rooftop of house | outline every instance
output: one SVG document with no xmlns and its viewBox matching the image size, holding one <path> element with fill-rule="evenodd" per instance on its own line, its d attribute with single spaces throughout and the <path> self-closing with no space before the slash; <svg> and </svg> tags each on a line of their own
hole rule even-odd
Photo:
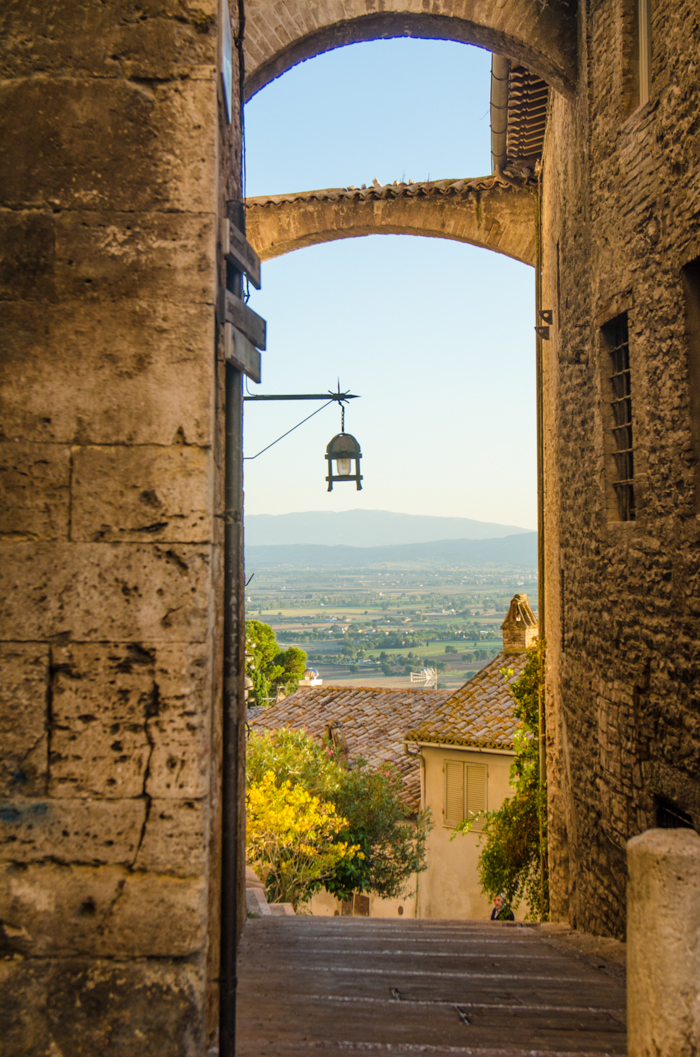
<svg viewBox="0 0 700 1057">
<path fill-rule="evenodd" d="M 417 726 L 406 733 L 406 742 L 510 750 L 514 750 L 514 734 L 519 724 L 514 715 L 515 700 L 508 686 L 522 674 L 528 659 L 526 652 L 514 655 L 502 652 Z M 504 676 L 504 670 L 513 674 Z"/>
<path fill-rule="evenodd" d="M 328 736 L 341 751 L 346 751 L 349 759 L 364 757 L 373 768 L 388 762 L 397 767 L 402 777 L 407 805 L 416 811 L 420 804 L 420 776 L 418 761 L 407 755 L 404 747 L 406 730 L 428 719 L 450 696 L 450 691 L 420 688 L 392 689 L 355 687 L 323 686 L 301 689 L 283 700 L 265 707 L 250 708 L 248 713 L 250 726 L 256 730 L 281 728 L 304 729 L 317 738 Z"/>
<path fill-rule="evenodd" d="M 522 674 L 528 659 L 527 650 L 537 639 L 537 622 L 526 594 L 515 594 L 503 624 L 504 650 L 456 692 L 421 688 L 393 689 L 329 686 L 304 688 L 272 705 L 248 709 L 249 725 L 257 730 L 286 728 L 307 730 L 314 737 L 329 737 L 338 750 L 350 760 L 363 756 L 373 768 L 390 761 L 401 772 L 407 804 L 415 811 L 420 807 L 420 773 L 417 758 L 406 753 L 406 743 L 424 743 L 514 751 L 514 733 L 519 725 L 514 713 L 515 700 L 508 686 Z"/>
</svg>

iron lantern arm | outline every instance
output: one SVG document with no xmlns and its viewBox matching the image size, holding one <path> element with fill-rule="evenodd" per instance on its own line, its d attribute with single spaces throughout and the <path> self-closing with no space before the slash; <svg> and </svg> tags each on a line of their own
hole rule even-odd
<svg viewBox="0 0 700 1057">
<path fill-rule="evenodd" d="M 339 384 L 337 390 L 319 394 L 269 394 L 243 395 L 243 401 L 304 401 L 309 400 L 322 402 L 322 406 L 320 407 L 253 456 L 244 456 L 244 461 L 251 461 L 263 454 L 320 412 L 327 406 L 334 402 L 338 403 L 341 409 L 342 430 L 344 430 L 345 412 L 345 407 L 350 400 L 359 398 L 357 394 L 353 394 L 348 391 L 340 391 Z M 344 477 L 339 479 L 349 479 Z"/>
<path fill-rule="evenodd" d="M 309 400 L 329 402 L 334 401 L 342 405 L 347 403 L 353 399 L 359 398 L 359 394 L 353 394 L 349 392 L 329 391 L 325 393 L 315 394 L 274 394 L 246 395 L 243 397 L 244 401 L 304 401 Z"/>
</svg>

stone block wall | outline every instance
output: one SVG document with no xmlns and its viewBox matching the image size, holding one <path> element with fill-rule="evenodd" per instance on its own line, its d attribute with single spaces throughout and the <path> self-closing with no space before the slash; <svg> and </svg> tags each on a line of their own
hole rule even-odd
<svg viewBox="0 0 700 1057">
<path fill-rule="evenodd" d="M 9 0 L 0 14 L 0 292 L 2 321 L 0 475 L 5 498 L 0 520 L 0 758 L 0 1039 L 7 1055 L 191 1055 L 204 1053 L 216 1030 L 219 914 L 221 587 L 221 381 L 214 307 L 222 270 L 217 261 L 217 225 L 226 199 L 240 196 L 234 128 L 226 128 L 218 96 L 218 4 L 213 0 L 132 2 Z"/>
<path fill-rule="evenodd" d="M 553 94 L 546 145 L 543 184 L 543 307 L 555 311 L 550 342 L 544 342 L 547 560 L 547 635 L 550 693 L 548 708 L 552 913 L 592 932 L 622 936 L 625 928 L 625 840 L 656 824 L 658 805 L 668 803 L 700 825 L 700 715 L 698 711 L 700 537 L 696 501 L 697 488 L 683 267 L 700 255 L 700 92 L 697 51 L 700 11 L 692 0 L 654 0 L 652 16 L 652 63 L 650 100 L 638 107 L 634 3 L 622 0 L 605 5 L 588 0 L 579 11 L 579 87 L 574 101 Z M 625 311 L 628 319 L 634 454 L 635 520 L 620 521 L 612 486 L 614 463 L 610 453 L 610 356 L 601 327 Z"/>
</svg>

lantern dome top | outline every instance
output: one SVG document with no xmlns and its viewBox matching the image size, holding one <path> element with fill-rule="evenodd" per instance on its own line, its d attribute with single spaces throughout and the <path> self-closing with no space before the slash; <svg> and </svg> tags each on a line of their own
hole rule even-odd
<svg viewBox="0 0 700 1057">
<path fill-rule="evenodd" d="M 346 433 L 340 433 L 332 438 L 326 449 L 327 455 L 333 458 L 346 457 L 352 458 L 361 455 L 361 451 L 360 446 L 355 437 Z"/>
</svg>

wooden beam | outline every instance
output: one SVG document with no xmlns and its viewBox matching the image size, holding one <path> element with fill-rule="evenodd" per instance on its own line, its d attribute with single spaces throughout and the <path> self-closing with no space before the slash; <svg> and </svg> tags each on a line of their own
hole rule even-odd
<svg viewBox="0 0 700 1057">
<path fill-rule="evenodd" d="M 240 298 L 229 291 L 225 291 L 224 310 L 224 321 L 230 324 L 239 331 L 257 348 L 262 350 L 266 349 L 266 321 L 256 313 Z"/>
<path fill-rule="evenodd" d="M 259 290 L 261 286 L 261 277 L 260 273 L 261 265 L 260 259 L 254 249 L 240 230 L 229 219 L 223 219 L 222 224 L 221 236 L 223 256 L 246 275 L 255 288 Z"/>
<path fill-rule="evenodd" d="M 250 341 L 243 334 L 226 321 L 224 328 L 224 353 L 226 361 L 248 376 L 256 383 L 261 383 L 261 354 Z"/>
</svg>

